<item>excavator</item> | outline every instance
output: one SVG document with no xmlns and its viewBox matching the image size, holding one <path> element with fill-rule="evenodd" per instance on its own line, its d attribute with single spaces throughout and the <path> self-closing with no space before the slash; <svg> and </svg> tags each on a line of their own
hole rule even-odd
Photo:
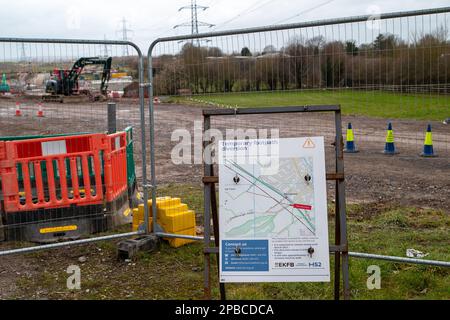
<svg viewBox="0 0 450 320">
<path fill-rule="evenodd" d="M 70 96 L 79 96 L 83 94 L 88 95 L 91 101 L 95 101 L 104 100 L 107 95 L 107 89 L 111 74 L 112 57 L 105 58 L 97 57 L 82 57 L 75 62 L 71 70 L 67 70 L 55 69 L 51 75 L 51 79 L 46 82 L 45 90 L 46 94 L 41 98 L 46 102 L 64 102 L 64 98 Z M 83 68 L 88 65 L 103 65 L 103 68 L 101 80 L 100 94 L 96 95 L 86 90 L 80 90 L 78 80 Z"/>
</svg>

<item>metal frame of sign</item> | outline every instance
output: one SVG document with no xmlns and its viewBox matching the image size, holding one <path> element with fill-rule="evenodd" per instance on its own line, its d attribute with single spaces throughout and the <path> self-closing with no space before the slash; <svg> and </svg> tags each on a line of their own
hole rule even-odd
<svg viewBox="0 0 450 320">
<path fill-rule="evenodd" d="M 341 294 L 341 273 L 342 271 L 343 295 L 344 300 L 350 300 L 348 243 L 347 234 L 345 188 L 344 162 L 343 153 L 344 144 L 342 134 L 341 109 L 339 105 L 305 106 L 256 108 L 228 109 L 213 109 L 203 110 L 203 135 L 211 128 L 211 117 L 218 116 L 231 116 L 265 114 L 296 113 L 327 112 L 334 112 L 335 116 L 335 156 L 335 172 L 326 174 L 326 180 L 335 180 L 335 239 L 334 244 L 330 245 L 330 254 L 334 254 L 334 299 L 339 301 Z M 214 170 L 214 165 L 211 160 L 213 155 L 204 151 L 211 142 L 210 137 L 204 137 L 203 147 L 204 161 L 204 175 L 202 180 L 204 185 L 204 289 L 205 299 L 211 299 L 211 254 L 215 254 L 219 270 L 219 229 L 218 208 L 216 190 L 216 185 L 220 181 Z M 220 298 L 225 301 L 226 297 L 225 284 L 219 282 Z M 211 217 L 213 222 L 213 230 L 211 230 Z M 213 234 L 214 241 L 212 246 L 211 238 Z"/>
</svg>

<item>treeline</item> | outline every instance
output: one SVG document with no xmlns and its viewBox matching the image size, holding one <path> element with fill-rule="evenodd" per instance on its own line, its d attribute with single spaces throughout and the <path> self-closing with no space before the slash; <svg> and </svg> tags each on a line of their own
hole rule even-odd
<svg viewBox="0 0 450 320">
<path fill-rule="evenodd" d="M 383 89 L 409 91 L 429 91 L 450 92 L 446 85 L 450 84 L 450 42 L 444 29 L 439 29 L 433 33 L 421 35 L 409 43 L 392 34 L 379 34 L 372 43 L 359 45 L 354 41 L 326 41 L 321 35 L 307 40 L 299 38 L 290 39 L 286 46 L 278 50 L 269 44 L 262 52 L 251 52 L 246 46 L 239 52 L 227 54 L 220 49 L 200 46 L 196 43 L 186 43 L 177 55 L 163 55 L 155 58 L 154 73 L 155 95 L 175 95 L 181 92 L 197 94 L 226 92 L 334 88 Z"/>
</svg>

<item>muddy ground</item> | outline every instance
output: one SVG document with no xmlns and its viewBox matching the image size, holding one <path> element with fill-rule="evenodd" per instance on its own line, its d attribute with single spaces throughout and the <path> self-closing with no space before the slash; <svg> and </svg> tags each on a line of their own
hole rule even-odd
<svg viewBox="0 0 450 320">
<path fill-rule="evenodd" d="M 432 122 L 435 152 L 440 156 L 435 158 L 423 158 L 419 156 L 423 147 L 424 132 L 428 123 L 424 121 L 406 120 L 393 120 L 396 146 L 400 154 L 393 156 L 382 155 L 385 141 L 387 119 L 380 119 L 357 116 L 344 116 L 342 120 L 345 132 L 347 122 L 352 122 L 359 154 L 345 154 L 346 191 L 347 199 L 352 202 L 393 202 L 406 206 L 427 207 L 448 210 L 450 206 L 450 126 L 439 122 Z M 36 118 L 37 106 L 35 102 L 22 102 L 21 117 L 14 117 L 15 105 L 12 100 L 0 100 L 0 136 L 10 135 L 43 134 L 75 132 L 104 132 L 107 127 L 105 103 L 69 104 L 45 104 L 43 107 L 45 118 Z M 180 141 L 177 134 L 171 142 L 172 133 L 177 129 L 186 129 L 191 136 L 191 141 L 199 146 L 198 135 L 194 135 L 194 121 L 201 127 L 202 108 L 198 106 L 188 106 L 168 104 L 160 104 L 155 107 L 156 176 L 158 184 L 178 183 L 201 184 L 202 164 L 174 165 L 171 159 L 172 148 Z M 224 134 L 226 129 L 254 129 L 261 134 L 261 129 L 279 129 L 280 137 L 311 136 L 326 136 L 327 172 L 333 172 L 334 162 L 332 145 L 334 132 L 334 118 L 332 114 L 280 114 L 269 116 L 265 115 L 216 117 L 212 121 L 212 128 L 219 128 Z M 118 103 L 117 112 L 117 123 L 118 129 L 131 125 L 135 128 L 134 137 L 135 158 L 138 177 L 142 176 L 140 116 L 137 100 L 124 100 Z M 147 126 L 146 134 L 147 148 L 149 149 L 148 111 L 145 116 Z M 149 157 L 147 156 L 147 172 L 149 172 Z M 196 152 L 192 148 L 192 156 Z"/>
</svg>

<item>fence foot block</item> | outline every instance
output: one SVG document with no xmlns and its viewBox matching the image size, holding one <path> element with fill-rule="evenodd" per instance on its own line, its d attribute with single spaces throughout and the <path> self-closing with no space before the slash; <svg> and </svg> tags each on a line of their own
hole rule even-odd
<svg viewBox="0 0 450 320">
<path fill-rule="evenodd" d="M 132 259 L 136 256 L 138 252 L 152 252 L 158 249 L 160 244 L 159 236 L 153 235 L 147 235 L 134 239 L 130 239 L 124 240 L 118 243 L 117 250 L 117 256 L 119 260 Z"/>
</svg>

